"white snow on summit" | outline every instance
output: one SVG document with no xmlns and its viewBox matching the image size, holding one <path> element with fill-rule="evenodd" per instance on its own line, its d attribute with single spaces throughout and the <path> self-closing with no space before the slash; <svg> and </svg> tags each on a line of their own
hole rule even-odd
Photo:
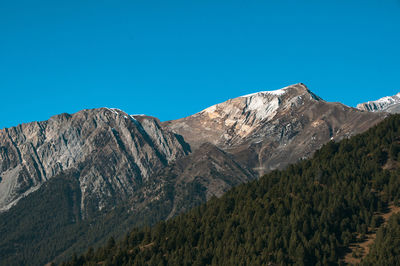
<svg viewBox="0 0 400 266">
<path fill-rule="evenodd" d="M 263 95 L 267 94 L 279 96 L 285 94 L 288 87 L 284 87 L 286 88 L 277 89 L 279 90 L 269 91 L 262 91 L 246 95 L 242 96 L 239 97 L 250 97 L 258 95 Z"/>
<path fill-rule="evenodd" d="M 277 96 L 285 94 L 288 87 L 272 91 L 263 91 L 255 93 L 250 94 L 233 99 L 233 103 L 231 100 L 218 104 L 211 106 L 204 110 L 199 113 L 205 113 L 214 118 L 222 116 L 225 117 L 225 123 L 232 124 L 241 119 L 248 119 L 246 116 L 242 117 L 243 113 L 250 112 L 254 115 L 257 120 L 271 119 L 275 116 L 278 109 L 280 105 L 280 100 Z"/>
<path fill-rule="evenodd" d="M 234 98 L 218 104 L 211 106 L 196 114 L 196 116 L 205 115 L 214 120 L 219 119 L 223 120 L 226 125 L 239 125 L 243 126 L 243 130 L 246 131 L 246 127 L 242 125 L 252 125 L 258 121 L 269 121 L 276 115 L 281 107 L 284 108 L 296 105 L 303 104 L 305 100 L 304 96 L 309 96 L 311 100 L 322 100 L 311 92 L 310 92 L 304 84 L 299 83 L 276 90 L 270 91 L 262 91 Z"/>
<path fill-rule="evenodd" d="M 276 97 L 272 99 L 270 99 L 263 97 L 246 97 L 246 106 L 247 104 L 246 110 L 255 112 L 256 117 L 260 120 L 262 120 L 268 118 L 270 119 L 274 117 L 279 107 L 280 102 L 278 98 Z M 283 89 L 279 90 L 278 91 L 285 93 Z M 276 95 L 278 94 L 274 94 L 272 95 Z"/>
<path fill-rule="evenodd" d="M 112 112 L 113 113 L 118 115 L 119 111 L 120 112 L 126 113 L 120 109 L 116 108 L 103 107 L 106 109 Z"/>
<path fill-rule="evenodd" d="M 395 94 L 397 95 L 391 96 L 387 96 L 382 98 L 375 101 L 369 101 L 365 103 L 358 104 L 357 107 L 359 109 L 368 111 L 372 112 L 381 111 L 390 111 L 389 109 L 397 109 L 400 104 L 400 93 Z M 397 112 L 397 111 L 392 110 L 392 111 Z"/>
<path fill-rule="evenodd" d="M 400 93 L 397 94 L 393 96 L 387 96 L 375 101 L 370 101 L 367 103 L 373 103 L 371 102 L 386 104 L 391 104 L 395 103 L 400 102 Z"/>
</svg>

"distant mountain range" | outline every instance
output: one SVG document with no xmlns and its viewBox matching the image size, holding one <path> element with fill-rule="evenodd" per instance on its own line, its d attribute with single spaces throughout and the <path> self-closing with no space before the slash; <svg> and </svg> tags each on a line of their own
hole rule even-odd
<svg viewBox="0 0 400 266">
<path fill-rule="evenodd" d="M 400 93 L 397 94 L 393 96 L 387 96 L 375 101 L 369 101 L 366 103 L 362 103 L 357 105 L 357 109 L 373 112 L 383 112 L 396 113 L 400 113 Z"/>
<path fill-rule="evenodd" d="M 232 187 L 254 179 L 275 169 L 280 169 L 303 158 L 309 157 L 325 143 L 342 139 L 363 132 L 384 119 L 388 114 L 380 111 L 395 110 L 396 95 L 385 105 L 374 104 L 380 108 L 367 108 L 370 104 L 352 108 L 339 103 L 326 102 L 300 83 L 275 91 L 265 91 L 239 97 L 210 107 L 192 116 L 172 121 L 160 122 L 157 118 L 141 115 L 130 115 L 118 109 L 102 108 L 81 111 L 77 113 L 56 115 L 45 121 L 25 124 L 0 130 L 0 211 L 0 231 L 4 239 L 0 243 L 0 261 L 4 263 L 24 263 L 41 264 L 85 250 L 88 246 L 101 244 L 111 235 L 118 236 L 134 225 L 151 225 L 158 221 L 170 218 L 214 197 L 220 197 Z M 44 195 L 59 195 L 49 202 Z M 38 213 L 43 213 L 39 222 L 33 218 Z M 38 229 L 50 227 L 54 231 Z M 44 253 L 38 257 L 38 250 Z"/>
</svg>

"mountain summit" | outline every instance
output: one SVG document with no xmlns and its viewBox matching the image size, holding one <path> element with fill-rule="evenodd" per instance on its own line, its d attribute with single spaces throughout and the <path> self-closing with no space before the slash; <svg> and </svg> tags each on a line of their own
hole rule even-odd
<svg viewBox="0 0 400 266">
<path fill-rule="evenodd" d="M 177 120 L 164 122 L 164 126 L 183 136 L 194 151 L 203 143 L 209 142 L 235 155 L 238 160 L 261 175 L 276 168 L 281 168 L 304 157 L 308 157 L 323 144 L 332 139 L 338 139 L 362 132 L 382 119 L 384 115 L 380 114 L 365 113 L 339 103 L 330 103 L 323 100 L 318 96 L 310 91 L 304 84 L 300 83 L 273 91 L 263 91 L 235 98 L 208 108 L 194 115 Z"/>
<path fill-rule="evenodd" d="M 375 101 L 369 101 L 365 103 L 358 104 L 357 107 L 358 109 L 371 112 L 379 112 L 400 113 L 400 92 L 395 95 L 391 96 L 387 96 L 382 98 Z"/>
<path fill-rule="evenodd" d="M 300 83 L 277 90 L 271 91 L 263 91 L 238 97 L 219 104 L 214 105 L 200 112 L 189 117 L 173 121 L 166 122 L 165 125 L 184 135 L 186 140 L 189 141 L 193 148 L 197 148 L 201 143 L 210 142 L 217 145 L 228 146 L 240 143 L 253 132 L 278 116 L 295 108 L 310 102 L 317 102 L 323 100 L 314 94 L 303 84 Z"/>
</svg>

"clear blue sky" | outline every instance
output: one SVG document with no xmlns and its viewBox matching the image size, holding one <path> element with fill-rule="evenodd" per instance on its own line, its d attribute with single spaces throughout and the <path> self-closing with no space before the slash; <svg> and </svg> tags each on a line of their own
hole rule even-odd
<svg viewBox="0 0 400 266">
<path fill-rule="evenodd" d="M 320 0 L 238 1 L 201 0 L 197 1 L 160 1 L 146 0 L 140 1 L 96 0 L 42 1 L 0 0 L 0 88 L 1 92 L 0 117 L 0 128 L 13 126 L 23 122 L 48 119 L 52 115 L 65 112 L 72 113 L 81 109 L 106 106 L 120 108 L 131 114 L 144 113 L 165 120 L 180 118 L 197 112 L 209 106 L 231 98 L 261 90 L 274 90 L 294 83 L 303 82 L 315 93 L 329 101 L 338 101 L 354 106 L 359 102 L 375 99 L 400 92 L 400 0 L 340 0 L 324 1 Z"/>
</svg>

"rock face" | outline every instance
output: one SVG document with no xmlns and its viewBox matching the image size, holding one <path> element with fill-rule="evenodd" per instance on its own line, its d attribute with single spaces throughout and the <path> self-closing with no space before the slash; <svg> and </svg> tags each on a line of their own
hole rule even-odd
<svg viewBox="0 0 400 266">
<path fill-rule="evenodd" d="M 166 168 L 157 176 L 158 182 L 162 180 L 168 180 L 174 191 L 173 199 L 173 203 L 169 212 L 168 219 L 182 212 L 186 211 L 208 200 L 213 197 L 220 197 L 226 192 L 233 187 L 251 180 L 255 178 L 254 174 L 236 161 L 233 156 L 226 152 L 209 143 L 205 143 L 188 156 L 182 159 L 177 161 L 170 166 Z"/>
<path fill-rule="evenodd" d="M 65 114 L 54 116 L 47 121 L 24 124 L 0 131 L 0 174 L 1 178 L 0 187 L 0 210 L 6 210 L 18 202 L 20 198 L 39 188 L 44 182 L 65 170 L 74 168 L 80 172 L 80 186 L 82 191 L 81 208 L 85 217 L 90 211 L 100 210 L 128 197 L 157 170 L 168 165 L 168 163 L 189 154 L 189 146 L 178 136 L 161 128 L 158 120 L 154 118 L 145 116 L 131 116 L 117 109 L 100 108 L 91 110 L 84 110 L 72 115 Z"/>
<path fill-rule="evenodd" d="M 164 122 L 164 126 L 183 136 L 195 151 L 203 143 L 209 142 L 233 155 L 236 160 L 246 166 L 253 172 L 260 175 L 277 168 L 282 168 L 300 158 L 307 157 L 329 140 L 338 139 L 362 132 L 383 119 L 383 114 L 364 113 L 339 103 L 329 103 L 314 94 L 303 84 L 297 84 L 275 91 L 261 92 L 240 97 L 212 106 L 194 115 L 177 120 Z"/>
<path fill-rule="evenodd" d="M 383 112 L 396 113 L 400 113 L 400 93 L 397 94 L 393 96 L 387 96 L 375 101 L 369 101 L 366 103 L 362 103 L 357 105 L 358 109 L 370 112 Z"/>
</svg>

